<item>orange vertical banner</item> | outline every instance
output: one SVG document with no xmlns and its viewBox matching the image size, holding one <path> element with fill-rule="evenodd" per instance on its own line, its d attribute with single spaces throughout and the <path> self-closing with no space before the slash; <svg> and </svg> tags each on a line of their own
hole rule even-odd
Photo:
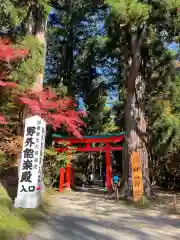
<svg viewBox="0 0 180 240">
<path fill-rule="evenodd" d="M 59 175 L 60 173 L 59 180 L 59 192 L 63 192 L 64 180 L 64 171 L 65 169 L 64 168 L 60 168 L 60 170 Z"/>
<path fill-rule="evenodd" d="M 133 197 L 134 201 L 138 201 L 142 197 L 143 193 L 143 183 L 142 170 L 142 166 L 140 157 L 138 153 L 137 152 L 133 152 L 131 158 L 132 174 L 132 179 L 133 193 Z"/>
</svg>

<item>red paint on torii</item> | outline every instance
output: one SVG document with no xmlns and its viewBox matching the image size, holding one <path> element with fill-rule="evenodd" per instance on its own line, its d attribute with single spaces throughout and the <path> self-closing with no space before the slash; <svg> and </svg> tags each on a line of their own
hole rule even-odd
<svg viewBox="0 0 180 240">
<path fill-rule="evenodd" d="M 69 142 L 70 147 L 74 144 L 82 144 L 86 145 L 82 147 L 75 146 L 76 151 L 81 152 L 105 152 L 106 154 L 106 181 L 108 190 L 110 190 L 112 186 L 112 177 L 111 156 L 111 151 L 120 151 L 122 150 L 122 146 L 111 146 L 110 143 L 118 143 L 124 140 L 125 134 L 126 133 L 119 133 L 119 134 L 103 136 L 84 136 L 80 139 L 75 138 L 71 137 L 63 137 L 59 135 L 53 135 L 53 139 L 56 143 L 64 141 Z M 66 187 L 70 189 L 70 181 L 73 185 L 74 181 L 74 170 L 75 169 L 71 168 L 70 164 L 67 164 L 66 171 Z M 64 181 L 64 170 L 60 169 L 60 181 L 59 191 L 61 192 L 63 191 Z M 57 153 L 58 152 L 67 152 L 68 154 L 68 148 L 56 148 Z M 92 143 L 103 143 L 106 145 L 102 147 L 91 146 Z M 70 158 L 69 154 L 68 155 Z"/>
</svg>

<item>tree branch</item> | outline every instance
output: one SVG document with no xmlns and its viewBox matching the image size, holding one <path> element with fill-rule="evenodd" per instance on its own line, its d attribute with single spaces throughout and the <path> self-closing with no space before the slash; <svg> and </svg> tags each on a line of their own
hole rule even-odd
<svg viewBox="0 0 180 240">
<path fill-rule="evenodd" d="M 146 23 L 144 23 L 144 25 L 138 40 L 137 43 L 137 48 L 140 49 L 142 47 L 144 39 L 145 39 L 147 32 L 148 28 Z"/>
<path fill-rule="evenodd" d="M 130 43 L 132 53 L 131 66 L 131 73 L 129 77 L 127 87 L 128 87 L 128 91 L 134 92 L 135 91 L 136 79 L 141 63 L 142 58 L 141 55 L 141 50 L 143 43 L 144 40 L 146 36 L 147 32 L 147 24 L 144 24 L 142 31 L 139 37 L 138 36 L 137 31 L 136 33 L 132 33 L 132 35 Z"/>
</svg>

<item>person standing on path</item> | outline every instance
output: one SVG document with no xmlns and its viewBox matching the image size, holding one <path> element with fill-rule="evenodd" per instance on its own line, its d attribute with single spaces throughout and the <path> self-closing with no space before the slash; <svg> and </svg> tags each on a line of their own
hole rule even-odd
<svg viewBox="0 0 180 240">
<path fill-rule="evenodd" d="M 93 186 L 94 176 L 93 172 L 91 172 L 89 178 L 89 184 L 91 188 Z"/>
<path fill-rule="evenodd" d="M 119 177 L 116 171 L 117 170 L 114 170 L 113 175 L 113 188 L 115 196 L 115 199 L 118 200 L 118 189 L 119 181 Z"/>
<path fill-rule="evenodd" d="M 83 185 L 83 189 L 85 187 L 86 181 L 86 175 L 84 173 L 82 177 Z"/>
</svg>

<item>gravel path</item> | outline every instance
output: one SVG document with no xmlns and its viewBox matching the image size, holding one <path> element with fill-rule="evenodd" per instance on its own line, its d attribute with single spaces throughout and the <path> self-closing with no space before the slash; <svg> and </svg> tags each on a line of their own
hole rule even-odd
<svg viewBox="0 0 180 240">
<path fill-rule="evenodd" d="M 141 210 L 126 206 L 120 202 L 116 203 L 106 199 L 101 195 L 97 195 L 87 192 L 74 192 L 66 194 L 57 194 L 52 203 L 51 213 L 49 214 L 44 222 L 39 223 L 33 234 L 26 239 L 29 240 L 137 240 L 180 240 L 180 216 L 168 215 L 157 210 Z"/>
</svg>

